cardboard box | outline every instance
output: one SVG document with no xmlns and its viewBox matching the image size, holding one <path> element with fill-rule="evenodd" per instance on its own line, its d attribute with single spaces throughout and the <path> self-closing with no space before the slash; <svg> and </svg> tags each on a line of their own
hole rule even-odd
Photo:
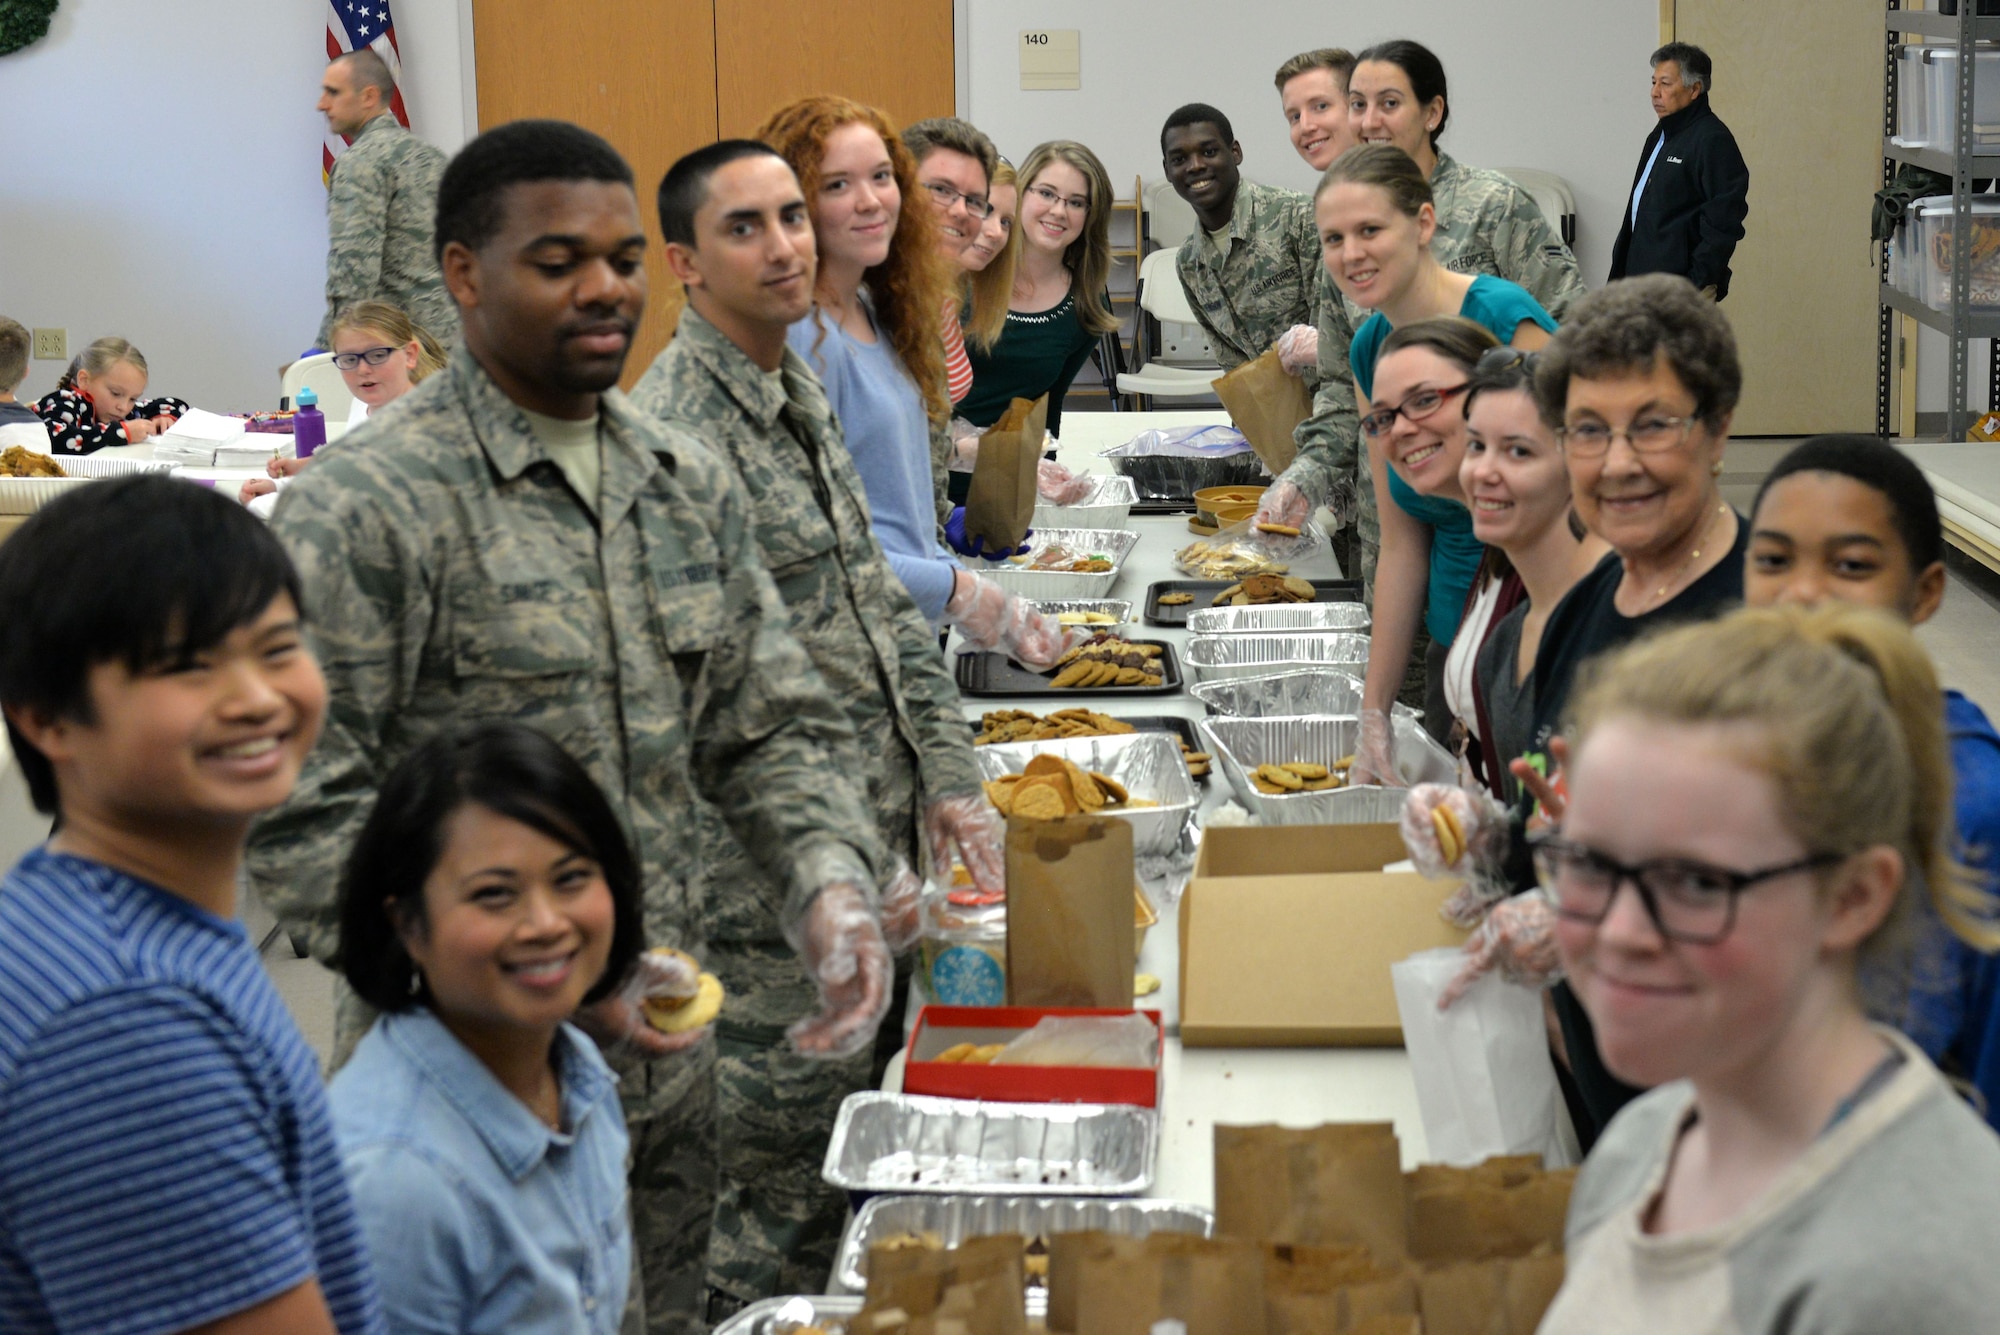
<svg viewBox="0 0 2000 1335">
<path fill-rule="evenodd" d="M 1154 1068 L 946 1064 L 929 1059 L 959 1043 L 989 1044 L 1008 1042 L 1049 1015 L 1122 1015 L 1130 1012 L 1099 1009 L 1008 1007 L 963 1007 L 926 1005 L 920 1013 L 909 1043 L 903 1077 L 903 1093 L 1008 1102 L 1111 1103 L 1157 1107 L 1159 1087 L 1159 1054 L 1163 1050 L 1164 1034 L 1160 1011 L 1142 1010 L 1160 1032 Z"/>
<path fill-rule="evenodd" d="M 1179 909 L 1181 1036 L 1184 1046 L 1398 1046 L 1403 1035 L 1388 966 L 1418 951 L 1462 944 L 1466 933 L 1441 919 L 1437 907 L 1457 888 L 1457 881 L 1430 881 L 1409 873 L 1382 873 L 1378 868 L 1407 857 L 1397 826 L 1385 824 L 1220 828 L 1206 830 L 1194 874 Z"/>
</svg>

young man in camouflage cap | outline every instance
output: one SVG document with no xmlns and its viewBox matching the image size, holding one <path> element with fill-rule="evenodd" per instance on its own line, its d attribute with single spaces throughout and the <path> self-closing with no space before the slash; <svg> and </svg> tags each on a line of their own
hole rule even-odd
<svg viewBox="0 0 2000 1335">
<path fill-rule="evenodd" d="M 597 135 L 557 121 L 521 121 L 481 134 L 454 159 L 441 182 L 437 231 L 442 269 L 463 317 L 463 340 L 446 369 L 344 440 L 285 492 L 272 523 L 299 565 L 332 700 L 329 722 L 291 800 L 253 834 L 252 879 L 284 923 L 332 957 L 339 867 L 384 775 L 425 735 L 465 718 L 514 718 L 544 730 L 583 762 L 627 823 L 641 861 L 648 942 L 701 949 L 703 803 L 721 813 L 779 896 L 766 906 L 819 994 L 819 1007 L 790 1031 L 799 1049 L 834 1056 L 866 1049 L 885 1009 L 892 962 L 877 919 L 876 888 L 889 865 L 852 775 L 863 766 L 851 723 L 788 630 L 789 618 L 758 556 L 751 498 L 725 464 L 694 440 L 639 415 L 615 387 L 646 298 L 645 242 L 629 166 Z M 705 1331 L 703 1288 L 715 1165 L 713 1043 L 680 1044 L 642 1025 L 628 999 L 614 998 L 580 1014 L 620 1069 L 632 1142 L 631 1209 L 649 1331 Z"/>
<path fill-rule="evenodd" d="M 389 107 L 395 84 L 386 63 L 373 51 L 365 48 L 339 56 L 327 68 L 317 109 L 326 117 L 330 131 L 353 141 L 335 163 L 329 182 L 328 215 L 330 241 L 326 285 L 327 309 L 316 337 L 318 347 L 331 348 L 333 322 L 353 304 L 374 299 L 396 305 L 448 349 L 458 340 L 458 314 L 444 286 L 433 244 L 433 217 L 446 154 L 403 128 Z"/>
<path fill-rule="evenodd" d="M 667 265 L 689 295 L 675 338 L 634 388 L 633 406 L 704 441 L 738 471 L 752 497 L 754 533 L 800 640 L 865 742 L 861 773 L 883 843 L 904 867 L 905 897 L 885 892 L 884 917 L 893 945 L 914 939 L 917 881 L 907 868 L 931 865 L 947 878 L 955 846 L 983 887 L 1002 889 L 1000 821 L 980 789 L 966 721 L 933 635 L 871 534 L 864 490 L 819 380 L 786 341 L 786 329 L 809 312 L 816 268 L 815 236 L 801 187 L 784 159 L 765 144 L 732 139 L 695 151 L 674 164 L 661 183 L 658 201 Z M 770 905 L 783 891 L 760 877 L 747 852 L 712 813 L 704 828 L 704 863 L 716 886 L 754 887 L 752 894 L 707 895 L 708 964 L 724 981 L 729 997 L 717 1026 L 721 1179 L 708 1268 L 716 1318 L 762 1296 L 823 1291 L 844 1222 L 846 1202 L 819 1174 L 840 1100 L 869 1084 L 869 1053 L 840 1062 L 808 1061 L 784 1049 L 783 1032 L 811 1006 L 812 986 L 779 935 Z"/>
</svg>

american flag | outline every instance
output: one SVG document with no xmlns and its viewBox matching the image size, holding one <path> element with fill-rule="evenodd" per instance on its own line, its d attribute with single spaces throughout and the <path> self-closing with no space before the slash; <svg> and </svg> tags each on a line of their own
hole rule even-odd
<svg viewBox="0 0 2000 1335">
<path fill-rule="evenodd" d="M 328 0 L 329 11 L 326 38 L 326 54 L 329 61 L 353 50 L 370 47 L 385 62 L 398 85 L 390 100 L 391 112 L 405 129 L 409 122 L 401 91 L 400 57 L 388 0 Z M 329 182 L 334 163 L 348 145 L 347 137 L 328 134 L 323 143 L 323 183 Z"/>
</svg>

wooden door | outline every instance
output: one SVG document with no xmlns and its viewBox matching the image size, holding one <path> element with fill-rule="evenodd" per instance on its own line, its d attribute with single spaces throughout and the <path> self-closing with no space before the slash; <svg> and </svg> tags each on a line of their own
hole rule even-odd
<svg viewBox="0 0 2000 1335">
<path fill-rule="evenodd" d="M 952 0 L 807 0 L 781 4 L 767 0 L 714 0 L 715 48 L 715 100 L 721 135 L 746 136 L 772 111 L 795 98 L 830 92 L 883 109 L 898 126 L 929 117 L 952 114 L 955 106 L 955 56 Z"/>
<path fill-rule="evenodd" d="M 670 339 L 683 297 L 661 259 L 655 194 L 667 167 L 680 156 L 717 138 L 714 23 L 711 0 L 595 0 L 583 5 L 551 6 L 544 0 L 475 0 L 473 8 L 480 129 L 523 118 L 553 117 L 578 123 L 606 137 L 630 162 L 649 241 L 649 303 L 623 378 L 629 388 Z"/>
<path fill-rule="evenodd" d="M 1736 435 L 1799 435 L 1831 431 L 1873 432 L 1875 412 L 1878 277 L 1869 238 L 1869 200 L 1880 184 L 1884 39 L 1882 0 L 1674 0 L 1674 36 L 1704 48 L 1715 62 L 1714 110 L 1732 129 L 1751 171 L 1747 235 L 1734 254 L 1731 293 L 1723 305 L 1740 342 L 1746 390 L 1733 427 Z"/>
</svg>

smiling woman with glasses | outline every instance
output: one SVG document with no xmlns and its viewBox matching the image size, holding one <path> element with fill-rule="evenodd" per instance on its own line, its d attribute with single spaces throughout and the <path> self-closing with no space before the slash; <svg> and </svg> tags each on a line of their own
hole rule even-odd
<svg viewBox="0 0 2000 1335">
<path fill-rule="evenodd" d="M 2000 1190 L 2000 1143 L 1914 1043 L 1878 1021 L 1902 1015 L 1914 966 L 1906 926 L 1921 913 L 1979 950 L 1999 945 L 1992 900 L 1951 857 L 1951 771 L 1940 689 L 1926 656 L 1901 622 L 1868 608 L 1758 609 L 1653 637 L 1609 660 L 1580 698 L 1563 831 L 1534 850 L 1540 880 L 1553 905 L 1555 948 L 1612 1072 L 1648 1092 L 1618 1115 L 1585 1162 L 1569 1207 L 1567 1280 L 1539 1328 L 1542 1335 L 1625 1330 L 1687 1335 L 1726 1327 L 1750 1335 L 1798 1330 L 1955 1332 L 1989 1328 L 2000 1299 L 1991 1221 Z"/>
</svg>

